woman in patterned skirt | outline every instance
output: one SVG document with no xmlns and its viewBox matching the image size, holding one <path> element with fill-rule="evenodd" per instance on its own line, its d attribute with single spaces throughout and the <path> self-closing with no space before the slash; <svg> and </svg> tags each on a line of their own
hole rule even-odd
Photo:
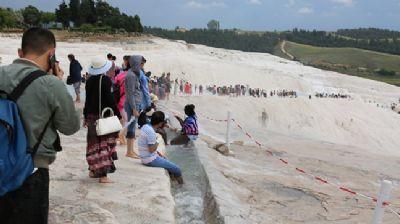
<svg viewBox="0 0 400 224">
<path fill-rule="evenodd" d="M 118 136 L 118 132 L 102 136 L 98 136 L 96 132 L 96 122 L 99 118 L 102 110 L 107 107 L 112 109 L 115 115 L 121 119 L 121 116 L 114 99 L 114 95 L 112 93 L 112 83 L 110 78 L 105 75 L 112 66 L 110 61 L 100 58 L 94 58 L 89 69 L 90 78 L 87 80 L 86 87 L 86 98 L 84 110 L 84 116 L 85 120 L 84 125 L 88 128 L 87 139 L 87 146 L 86 157 L 89 167 L 89 176 L 92 178 L 99 178 L 99 183 L 113 183 L 107 176 L 107 174 L 115 172 L 116 168 L 113 162 L 117 159 L 116 144 L 116 140 Z M 100 100 L 100 93 L 101 95 L 101 103 Z"/>
</svg>

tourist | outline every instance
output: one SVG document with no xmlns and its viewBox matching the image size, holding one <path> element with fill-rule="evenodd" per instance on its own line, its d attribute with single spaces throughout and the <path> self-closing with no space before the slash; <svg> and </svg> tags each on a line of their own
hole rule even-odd
<svg viewBox="0 0 400 224">
<path fill-rule="evenodd" d="M 112 81 L 106 74 L 112 66 L 111 62 L 100 57 L 97 57 L 92 59 L 92 60 L 89 70 L 90 77 L 87 81 L 86 86 L 86 97 L 84 110 L 83 112 L 85 121 L 84 122 L 84 126 L 88 128 L 87 137 L 87 144 L 86 157 L 89 168 L 89 176 L 92 178 L 99 178 L 99 183 L 112 183 L 107 174 L 115 172 L 116 169 L 113 161 L 117 160 L 116 143 L 116 138 L 118 137 L 118 133 L 113 133 L 99 137 L 96 132 L 96 123 L 105 108 L 111 108 L 114 114 L 121 119 L 120 113 L 114 100 L 114 96 L 111 91 L 112 87 Z"/>
<path fill-rule="evenodd" d="M 79 115 L 75 110 L 74 103 L 64 84 L 61 80 L 61 72 L 56 63 L 52 70 L 54 75 L 46 74 L 52 67 L 50 59 L 55 55 L 56 40 L 52 32 L 41 28 L 30 28 L 22 35 L 22 45 L 18 52 L 20 58 L 15 60 L 11 65 L 0 67 L 0 89 L 10 94 L 23 79 L 31 75 L 35 71 L 42 71 L 42 75 L 29 85 L 18 99 L 17 104 L 21 116 L 27 139 L 29 148 L 38 150 L 33 156 L 34 167 L 37 168 L 23 183 L 20 187 L 0 197 L 0 215 L 2 224 L 48 224 L 49 197 L 49 167 L 56 158 L 56 153 L 61 151 L 60 139 L 58 133 L 59 132 L 66 135 L 71 135 L 78 131 L 80 127 L 80 122 Z M 10 170 L 5 170 L 5 172 L 10 172 Z"/>
<path fill-rule="evenodd" d="M 165 95 L 166 91 L 165 92 L 166 86 L 166 79 L 165 74 L 164 72 L 158 80 L 159 91 L 159 95 L 158 96 L 160 100 L 164 100 L 165 99 Z"/>
<path fill-rule="evenodd" d="M 142 93 L 142 101 L 139 110 L 144 110 L 151 106 L 151 101 L 149 89 L 149 80 L 144 71 L 144 66 L 146 62 L 146 60 L 143 56 L 142 59 L 140 66 L 140 89 Z M 150 74 L 151 76 L 151 73 Z"/>
<path fill-rule="evenodd" d="M 80 103 L 80 88 L 82 80 L 81 71 L 82 71 L 82 67 L 80 63 L 76 59 L 74 55 L 73 54 L 69 54 L 68 57 L 70 64 L 69 70 L 71 82 L 74 88 L 76 96 L 76 100 L 75 101 L 76 103 Z"/>
<path fill-rule="evenodd" d="M 178 166 L 164 158 L 158 154 L 157 149 L 159 144 L 157 141 L 157 136 L 155 130 L 165 125 L 166 122 L 164 113 L 160 111 L 157 111 L 152 114 L 150 124 L 146 124 L 141 128 L 140 135 L 138 142 L 139 153 L 142 163 L 147 166 L 154 167 L 158 167 L 165 168 L 169 173 L 179 184 L 183 184 L 183 180 L 181 170 Z"/>
<path fill-rule="evenodd" d="M 178 79 L 176 78 L 174 82 L 174 96 L 177 96 L 178 88 Z"/>
<path fill-rule="evenodd" d="M 141 71 L 142 67 L 143 57 L 138 55 L 131 56 L 129 61 L 131 68 L 127 74 L 125 80 L 125 90 L 126 98 L 124 106 L 127 116 L 128 120 L 130 123 L 128 127 L 126 136 L 127 140 L 127 151 L 126 156 L 131 158 L 140 159 L 134 149 L 134 145 L 136 137 L 135 135 L 136 131 L 136 127 L 137 119 L 140 114 L 140 109 L 142 102 L 142 93 L 140 85 L 140 79 Z"/>
<path fill-rule="evenodd" d="M 180 135 L 179 135 L 170 142 L 171 145 L 184 145 L 188 146 L 188 143 L 197 140 L 199 134 L 197 121 L 197 117 L 195 111 L 195 106 L 192 104 L 190 104 L 185 106 L 184 111 L 187 117 L 184 121 L 181 118 L 177 116 L 176 117 L 179 121 L 182 127 L 182 130 Z"/>
<path fill-rule="evenodd" d="M 124 106 L 126 97 L 125 90 L 125 81 L 126 75 L 128 72 L 130 68 L 130 66 L 129 62 L 130 56 L 124 56 L 123 59 L 122 72 L 119 73 L 115 78 L 115 84 L 119 90 L 119 98 L 118 102 L 116 102 L 118 106 L 118 109 L 122 117 L 122 125 L 124 126 L 126 125 L 128 121 L 127 114 L 125 111 Z M 124 145 L 126 144 L 126 137 L 125 137 L 127 128 L 126 130 L 125 128 L 120 131 L 119 135 L 119 139 L 121 144 Z"/>
<path fill-rule="evenodd" d="M 107 58 L 112 64 L 111 68 L 110 68 L 108 72 L 107 70 L 107 76 L 112 80 L 110 81 L 114 82 L 115 74 L 116 76 L 115 72 L 116 68 L 114 57 L 110 52 L 108 55 L 107 53 Z"/>
<path fill-rule="evenodd" d="M 167 73 L 167 75 L 165 79 L 165 89 L 166 99 L 168 100 L 171 98 L 169 98 L 171 90 L 171 79 L 170 75 L 171 77 L 170 73 Z"/>
</svg>

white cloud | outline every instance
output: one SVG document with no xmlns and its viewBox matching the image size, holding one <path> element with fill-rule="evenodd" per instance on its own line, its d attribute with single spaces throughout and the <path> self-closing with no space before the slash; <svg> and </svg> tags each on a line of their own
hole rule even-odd
<svg viewBox="0 0 400 224">
<path fill-rule="evenodd" d="M 247 0 L 248 5 L 249 4 L 256 5 L 261 5 L 262 4 L 261 0 Z"/>
<path fill-rule="evenodd" d="M 311 14 L 315 11 L 311 8 L 309 7 L 302 7 L 304 8 L 300 8 L 298 11 L 298 13 L 303 14 Z"/>
<path fill-rule="evenodd" d="M 356 2 L 355 0 L 330 0 L 333 2 L 339 3 L 349 7 L 354 5 Z"/>
<path fill-rule="evenodd" d="M 284 6 L 288 8 L 289 8 L 293 7 L 296 3 L 295 0 L 288 0 L 286 4 Z"/>
<path fill-rule="evenodd" d="M 200 0 L 189 0 L 191 1 L 187 1 L 185 5 L 188 7 L 198 9 L 203 9 L 219 7 L 226 7 L 226 5 L 224 1 L 222 0 L 204 1 Z"/>
</svg>

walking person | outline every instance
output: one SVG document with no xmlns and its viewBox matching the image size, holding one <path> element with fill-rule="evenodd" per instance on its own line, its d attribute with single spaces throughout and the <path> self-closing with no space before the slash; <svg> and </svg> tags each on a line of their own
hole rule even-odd
<svg viewBox="0 0 400 224">
<path fill-rule="evenodd" d="M 178 184 L 183 184 L 183 181 L 181 169 L 175 164 L 169 161 L 160 154 L 157 150 L 159 144 L 157 141 L 157 135 L 155 130 L 163 127 L 167 123 L 165 119 L 165 115 L 162 111 L 157 111 L 152 114 L 150 124 L 145 124 L 141 129 L 140 136 L 138 141 L 138 145 L 140 157 L 143 164 L 147 166 L 154 167 L 158 167 L 165 168 L 169 173 L 171 177 L 177 180 Z"/>
<path fill-rule="evenodd" d="M 24 179 L 10 191 L 3 192 L 4 188 L 1 188 L 0 205 L 0 223 L 5 224 L 48 224 L 49 196 L 49 167 L 55 161 L 57 152 L 62 151 L 58 132 L 67 135 L 71 135 L 78 131 L 80 127 L 79 115 L 75 109 L 73 100 L 62 81 L 62 72 L 57 63 L 51 64 L 55 57 L 56 39 L 51 31 L 40 28 L 30 28 L 22 35 L 22 46 L 18 51 L 19 57 L 11 65 L 0 67 L 0 90 L 16 97 L 15 101 L 17 105 L 26 137 L 26 144 L 24 148 L 32 149 L 31 154 L 24 154 L 19 156 L 28 155 L 30 159 L 28 177 Z M 32 81 L 18 97 L 11 93 L 20 83 L 25 83 L 30 77 Z M 0 184 L 11 184 L 17 180 L 17 173 L 13 173 L 13 177 L 10 181 L 3 179 L 7 176 L 7 172 L 0 175 Z M 0 139 L 0 145 L 8 140 Z M 52 68 L 53 74 L 47 74 Z M 1 104 L 0 111 L 4 108 L 0 99 Z M 22 140 L 20 135 L 17 139 Z"/>
<path fill-rule="evenodd" d="M 140 85 L 140 72 L 142 68 L 141 65 L 143 60 L 143 56 L 138 55 L 131 56 L 129 61 L 131 68 L 128 72 L 125 79 L 125 86 L 126 98 L 124 106 L 127 116 L 128 120 L 130 123 L 128 127 L 126 138 L 127 138 L 127 151 L 126 156 L 131 158 L 140 159 L 134 149 L 134 145 L 136 137 L 136 129 L 137 119 L 140 114 L 140 109 L 142 101 L 142 93 Z"/>
<path fill-rule="evenodd" d="M 86 159 L 89 167 L 89 177 L 94 178 L 99 178 L 99 183 L 113 183 L 107 176 L 110 173 L 114 173 L 116 169 L 114 162 L 117 158 L 116 145 L 116 140 L 118 136 L 118 132 L 100 136 L 97 135 L 96 128 L 96 123 L 105 108 L 111 108 L 114 114 L 121 119 L 120 113 L 114 100 L 114 96 L 112 92 L 112 81 L 106 74 L 112 66 L 111 62 L 101 57 L 93 58 L 89 70 L 90 77 L 86 83 L 86 97 L 84 111 L 84 126 L 88 128 L 87 137 Z"/>
<path fill-rule="evenodd" d="M 167 75 L 165 79 L 165 89 L 166 99 L 168 102 L 170 98 L 171 86 L 171 79 L 170 75 L 172 74 L 168 73 L 167 74 Z"/>
<path fill-rule="evenodd" d="M 174 82 L 174 96 L 177 96 L 178 90 L 178 79 L 176 78 Z"/>
<path fill-rule="evenodd" d="M 69 71 L 70 75 L 69 76 L 70 81 L 72 84 L 75 91 L 76 97 L 75 103 L 79 103 L 81 102 L 80 97 L 80 88 L 82 80 L 81 71 L 82 73 L 82 67 L 80 63 L 76 59 L 74 55 L 69 53 L 68 58 L 70 62 Z"/>
</svg>

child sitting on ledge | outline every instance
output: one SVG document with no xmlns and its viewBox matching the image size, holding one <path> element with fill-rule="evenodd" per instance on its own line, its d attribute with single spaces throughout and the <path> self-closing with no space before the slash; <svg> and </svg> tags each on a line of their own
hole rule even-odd
<svg viewBox="0 0 400 224">
<path fill-rule="evenodd" d="M 193 141 L 197 140 L 199 134 L 197 121 L 197 117 L 195 111 L 195 106 L 192 104 L 190 104 L 185 106 L 184 111 L 187 117 L 184 121 L 179 117 L 175 116 L 181 124 L 182 128 L 181 134 L 179 135 L 170 142 L 171 145 L 184 145 L 188 146 L 189 143 Z"/>
</svg>

